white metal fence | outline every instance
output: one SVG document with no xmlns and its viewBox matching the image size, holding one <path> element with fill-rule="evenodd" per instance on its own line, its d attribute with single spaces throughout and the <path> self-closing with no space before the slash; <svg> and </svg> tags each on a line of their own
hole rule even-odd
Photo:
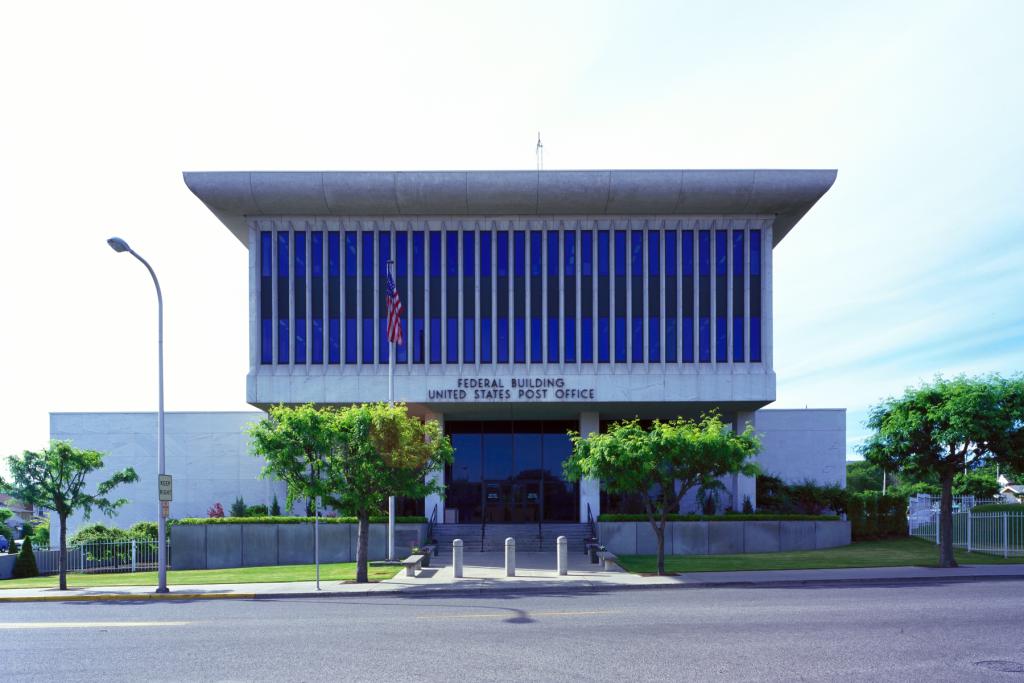
<svg viewBox="0 0 1024 683">
<path fill-rule="evenodd" d="M 86 543 L 75 546 L 69 546 L 67 550 L 67 570 L 71 572 L 92 573 L 125 573 L 157 570 L 158 541 L 132 539 L 124 541 Z M 34 552 L 38 568 L 41 575 L 55 574 L 59 572 L 59 549 L 36 549 Z M 168 543 L 168 565 L 170 565 L 170 543 Z"/>
<path fill-rule="evenodd" d="M 969 509 L 964 512 L 957 512 L 952 515 L 953 546 L 972 552 L 997 555 L 1005 557 L 1024 557 L 1024 509 L 1017 511 L 974 512 Z M 939 514 L 937 510 L 932 510 L 926 515 L 921 511 L 908 519 L 910 535 L 939 543 L 940 535 Z"/>
</svg>

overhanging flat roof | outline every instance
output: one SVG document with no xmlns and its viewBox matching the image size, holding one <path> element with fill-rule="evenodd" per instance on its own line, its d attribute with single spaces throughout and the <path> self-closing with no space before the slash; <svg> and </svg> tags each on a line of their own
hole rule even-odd
<svg viewBox="0 0 1024 683">
<path fill-rule="evenodd" d="M 185 185 L 246 245 L 248 216 L 326 216 L 539 215 L 669 215 L 742 214 L 775 215 L 774 241 L 776 245 L 834 183 L 837 170 L 581 170 L 573 171 L 545 171 L 249 172 L 184 172 Z"/>
</svg>

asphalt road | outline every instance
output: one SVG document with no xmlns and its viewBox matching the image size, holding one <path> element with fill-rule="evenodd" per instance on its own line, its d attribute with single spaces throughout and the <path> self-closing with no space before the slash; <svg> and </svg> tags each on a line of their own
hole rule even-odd
<svg viewBox="0 0 1024 683">
<path fill-rule="evenodd" d="M 678 589 L 515 597 L 460 598 L 400 597 L 170 603 L 37 603 L 0 605 L 0 681 L 45 681 L 366 680 L 421 681 L 552 680 L 796 680 L 891 681 L 991 680 L 1024 681 L 1024 582 L 1009 581 L 880 587 Z"/>
</svg>

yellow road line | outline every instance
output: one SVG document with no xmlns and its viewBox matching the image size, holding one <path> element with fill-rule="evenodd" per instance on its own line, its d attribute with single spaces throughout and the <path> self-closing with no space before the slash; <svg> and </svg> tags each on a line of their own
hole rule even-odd
<svg viewBox="0 0 1024 683">
<path fill-rule="evenodd" d="M 120 628 L 143 627 L 174 626 L 184 626 L 191 622 L 179 621 L 145 622 L 28 622 L 0 623 L 0 630 L 56 629 L 77 628 Z"/>
<path fill-rule="evenodd" d="M 516 609 L 508 611 L 483 613 L 449 615 L 447 614 L 436 614 L 417 616 L 417 619 L 428 620 L 445 619 L 506 618 L 518 616 Z M 520 616 L 532 617 L 555 616 L 576 616 L 619 613 L 619 610 L 596 610 L 592 611 L 560 611 L 538 612 L 525 612 Z"/>
</svg>

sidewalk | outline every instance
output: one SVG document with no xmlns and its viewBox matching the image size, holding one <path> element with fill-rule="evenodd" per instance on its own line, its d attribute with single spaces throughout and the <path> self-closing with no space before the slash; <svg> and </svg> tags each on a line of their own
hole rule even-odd
<svg viewBox="0 0 1024 683">
<path fill-rule="evenodd" d="M 817 585 L 877 585 L 932 582 L 943 583 L 985 580 L 1024 580 L 1024 564 L 992 565 L 968 565 L 950 569 L 918 567 L 899 567 L 722 572 L 697 572 L 661 577 L 630 574 L 618 568 L 607 572 L 599 565 L 591 565 L 583 555 L 571 554 L 569 558 L 569 574 L 560 578 L 556 573 L 553 553 L 518 553 L 516 577 L 505 577 L 502 553 L 467 553 L 464 557 L 464 578 L 456 579 L 448 557 L 433 558 L 431 566 L 422 570 L 416 577 L 406 577 L 404 570 L 391 579 L 375 584 L 351 584 L 323 581 L 319 592 L 314 582 L 186 585 L 172 585 L 170 594 L 156 595 L 152 586 L 101 587 L 60 591 L 55 588 L 0 590 L 0 602 L 57 601 L 103 601 L 296 598 L 301 597 L 356 597 L 360 596 L 455 597 L 464 595 L 550 593 L 647 589 L 737 587 L 758 587 L 762 588 Z"/>
</svg>

